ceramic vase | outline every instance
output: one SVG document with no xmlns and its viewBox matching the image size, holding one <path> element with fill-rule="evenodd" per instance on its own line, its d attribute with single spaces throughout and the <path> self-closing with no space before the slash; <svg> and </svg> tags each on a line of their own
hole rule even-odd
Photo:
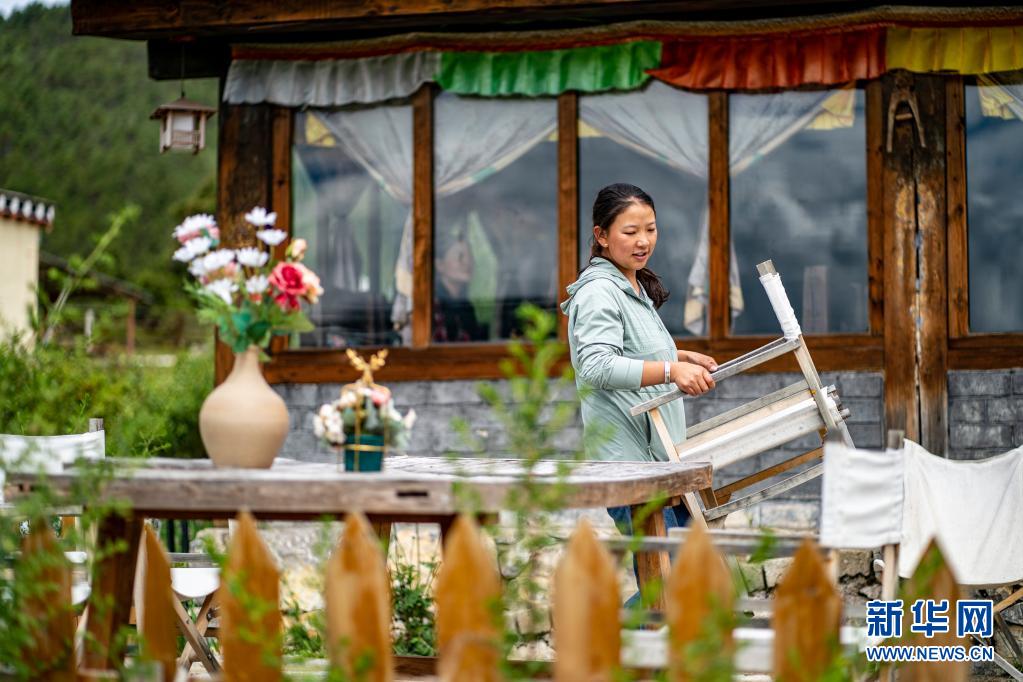
<svg viewBox="0 0 1023 682">
<path fill-rule="evenodd" d="M 203 403 L 199 416 L 200 433 L 207 452 L 216 467 L 257 468 L 270 468 L 287 435 L 289 425 L 288 412 L 284 401 L 265 381 L 260 368 L 258 347 L 251 346 L 245 352 L 235 354 L 233 369 L 225 381 L 215 388 Z"/>
</svg>

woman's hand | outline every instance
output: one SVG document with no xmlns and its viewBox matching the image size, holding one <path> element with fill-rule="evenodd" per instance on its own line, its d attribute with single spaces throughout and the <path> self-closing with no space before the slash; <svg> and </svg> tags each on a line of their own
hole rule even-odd
<svg viewBox="0 0 1023 682">
<path fill-rule="evenodd" d="M 710 356 L 693 351 L 678 350 L 677 357 L 679 362 L 687 362 L 701 366 L 711 372 L 716 371 L 718 366 L 715 360 Z"/>
<path fill-rule="evenodd" d="M 674 384 L 682 391 L 691 396 L 697 396 L 705 393 L 715 387 L 715 382 L 705 367 L 689 362 L 676 362 L 671 365 L 671 378 Z"/>
</svg>

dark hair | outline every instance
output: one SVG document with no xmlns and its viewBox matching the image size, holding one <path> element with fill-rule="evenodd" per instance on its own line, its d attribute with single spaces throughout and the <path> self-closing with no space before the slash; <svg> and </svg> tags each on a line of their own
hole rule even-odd
<svg viewBox="0 0 1023 682">
<path fill-rule="evenodd" d="M 625 183 L 615 183 L 605 187 L 598 192 L 593 205 L 592 214 L 592 224 L 604 230 L 608 230 L 618 216 L 633 203 L 645 205 L 656 212 L 652 198 L 639 187 Z M 660 308 L 668 298 L 670 293 L 663 285 L 659 276 L 646 266 L 637 272 L 637 279 L 650 297 L 655 308 Z M 602 248 L 595 239 L 591 237 L 591 259 L 596 256 L 605 257 Z"/>
</svg>

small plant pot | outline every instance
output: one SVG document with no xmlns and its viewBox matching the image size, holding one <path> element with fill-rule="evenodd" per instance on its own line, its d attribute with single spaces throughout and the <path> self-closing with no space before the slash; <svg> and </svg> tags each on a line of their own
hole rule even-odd
<svg viewBox="0 0 1023 682">
<path fill-rule="evenodd" d="M 346 471 L 381 471 L 383 467 L 383 462 L 385 450 L 384 443 L 384 435 L 360 434 L 357 438 L 353 435 L 348 438 L 344 450 L 344 467 Z"/>
</svg>

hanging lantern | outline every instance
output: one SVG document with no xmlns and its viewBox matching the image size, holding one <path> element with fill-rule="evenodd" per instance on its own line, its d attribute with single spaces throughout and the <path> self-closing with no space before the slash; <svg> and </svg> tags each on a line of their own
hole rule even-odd
<svg viewBox="0 0 1023 682">
<path fill-rule="evenodd" d="M 216 109 L 187 99 L 183 96 L 176 100 L 158 107 L 149 118 L 161 120 L 160 147 L 161 153 L 170 150 L 190 151 L 196 154 L 205 147 L 205 128 L 207 119 L 216 114 Z"/>
</svg>

